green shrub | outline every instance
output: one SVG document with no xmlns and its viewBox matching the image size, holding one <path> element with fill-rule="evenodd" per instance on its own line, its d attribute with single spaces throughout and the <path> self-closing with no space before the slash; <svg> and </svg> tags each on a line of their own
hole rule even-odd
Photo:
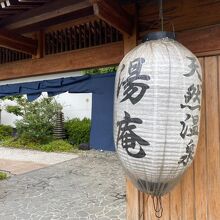
<svg viewBox="0 0 220 220">
<path fill-rule="evenodd" d="M 73 152 L 77 151 L 76 147 L 68 143 L 67 141 L 63 140 L 56 140 L 52 141 L 47 144 L 41 144 L 25 140 L 20 138 L 16 139 L 14 138 L 12 138 L 7 140 L 2 143 L 5 147 L 11 147 L 16 148 L 29 149 L 36 150 L 50 152 Z"/>
<path fill-rule="evenodd" d="M 40 147 L 42 151 L 51 152 L 68 152 L 73 151 L 75 147 L 66 141 L 62 140 L 55 140 L 47 144 L 43 145 L 40 146 Z"/>
<path fill-rule="evenodd" d="M 7 139 L 13 135 L 13 127 L 12 127 L 8 125 L 0 125 L 0 140 L 4 140 Z"/>
<path fill-rule="evenodd" d="M 7 174 L 2 172 L 0 172 L 0 180 L 8 179 L 7 178 Z"/>
<path fill-rule="evenodd" d="M 85 143 L 89 143 L 90 130 L 91 126 L 91 120 L 87 118 L 85 118 L 82 120 L 79 119 L 79 118 L 75 118 L 70 120 L 66 122 L 65 123 L 65 128 L 68 140 L 71 144 L 80 145 L 78 144 Z"/>
<path fill-rule="evenodd" d="M 31 141 L 20 138 L 10 138 L 6 140 L 1 143 L 2 146 L 16 148 L 28 149 L 39 150 L 40 146 L 41 145 L 35 142 L 31 142 Z"/>
</svg>

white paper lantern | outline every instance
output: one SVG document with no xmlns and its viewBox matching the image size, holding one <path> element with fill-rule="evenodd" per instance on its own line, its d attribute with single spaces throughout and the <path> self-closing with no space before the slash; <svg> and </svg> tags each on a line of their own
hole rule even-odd
<svg viewBox="0 0 220 220">
<path fill-rule="evenodd" d="M 176 184 L 184 172 L 190 165 L 194 157 L 198 141 L 202 88 L 202 77 L 200 65 L 196 57 L 187 49 L 182 45 L 173 39 L 167 38 L 165 32 L 165 37 L 161 38 L 156 35 L 151 35 L 149 40 L 138 46 L 128 53 L 121 62 L 117 72 L 115 86 L 114 115 L 114 135 L 116 150 L 127 174 L 138 189 L 151 195 L 160 197 L 171 190 Z"/>
</svg>

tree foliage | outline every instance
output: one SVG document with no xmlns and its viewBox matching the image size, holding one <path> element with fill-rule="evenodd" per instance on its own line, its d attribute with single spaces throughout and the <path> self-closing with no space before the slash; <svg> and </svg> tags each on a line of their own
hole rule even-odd
<svg viewBox="0 0 220 220">
<path fill-rule="evenodd" d="M 24 139 L 38 143 L 46 143 L 52 139 L 53 127 L 55 122 L 56 112 L 62 110 L 62 106 L 56 102 L 53 98 L 43 98 L 37 101 L 30 102 L 24 97 L 20 97 L 16 99 L 17 106 L 7 106 L 8 112 L 19 115 L 23 118 L 15 123 L 17 128 L 18 136 Z"/>
<path fill-rule="evenodd" d="M 23 116 L 24 112 L 24 109 L 28 102 L 26 97 L 25 99 L 25 96 L 19 95 L 17 96 L 9 96 L 2 99 L 4 100 L 8 100 L 13 101 L 18 104 L 14 105 L 7 105 L 5 108 L 5 110 L 9 113 L 11 113 L 17 116 Z"/>
<path fill-rule="evenodd" d="M 86 74 L 92 75 L 97 74 L 102 74 L 115 72 L 117 71 L 117 67 L 115 66 L 111 67 L 99 68 L 90 69 L 86 70 L 84 70 L 85 75 Z"/>
</svg>

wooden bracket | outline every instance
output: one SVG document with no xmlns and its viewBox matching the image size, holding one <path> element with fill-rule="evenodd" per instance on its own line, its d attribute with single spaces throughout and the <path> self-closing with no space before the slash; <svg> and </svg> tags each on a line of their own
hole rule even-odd
<svg viewBox="0 0 220 220">
<path fill-rule="evenodd" d="M 133 26 L 134 22 L 131 16 L 119 5 L 118 1 L 114 0 L 91 0 L 92 5 L 93 3 L 94 14 L 106 22 L 110 25 L 114 27 L 118 30 L 125 34 L 131 35 L 133 30 Z"/>
<path fill-rule="evenodd" d="M 39 31 L 34 33 L 33 35 L 33 39 L 35 39 L 38 43 L 37 52 L 35 56 L 32 56 L 33 59 L 39 58 L 43 58 L 45 54 L 44 55 L 45 43 L 45 34 L 43 30 L 41 30 Z"/>
</svg>

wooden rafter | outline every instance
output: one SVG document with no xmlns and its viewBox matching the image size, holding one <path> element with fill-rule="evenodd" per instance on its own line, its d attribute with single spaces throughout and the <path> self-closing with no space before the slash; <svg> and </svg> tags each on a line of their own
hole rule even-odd
<svg viewBox="0 0 220 220">
<path fill-rule="evenodd" d="M 4 28 L 9 30 L 13 30 L 19 33 L 32 32 L 40 28 L 44 28 L 48 26 L 54 25 L 58 23 L 64 22 L 82 17 L 94 15 L 100 18 L 123 33 L 131 35 L 133 27 L 133 20 L 131 15 L 129 14 L 122 8 L 117 0 L 64 0 L 62 1 L 58 0 L 50 1 L 46 3 L 33 0 L 19 0 L 9 0 L 1 2 L 4 4 L 4 9 L 13 14 L 13 10 L 23 10 L 28 7 L 32 8 L 22 13 L 18 13 L 9 17 L 3 17 L 8 15 L 7 14 L 2 16 L 3 18 L 0 22 L 0 28 Z M 44 3 L 44 5 L 40 6 L 38 5 Z"/>
<path fill-rule="evenodd" d="M 89 8 L 87 8 L 77 11 L 67 14 L 62 15 L 54 18 L 30 25 L 21 27 L 22 28 L 15 29 L 16 32 L 22 34 L 27 33 L 34 32 L 38 31 L 42 29 L 46 29 L 60 24 L 61 26 L 66 23 L 72 21 L 78 20 L 81 18 L 90 17 L 93 15 L 94 15 L 92 6 L 91 8 L 90 6 Z M 95 17 L 97 18 L 96 15 Z"/>
<path fill-rule="evenodd" d="M 118 43 L 105 44 L 107 45 L 83 49 L 69 52 L 61 53 L 54 55 L 47 56 L 41 59 L 37 59 L 27 60 L 11 63 L 0 65 L 0 80 L 5 80 L 18 78 L 49 74 L 71 71 L 75 71 L 89 68 L 93 68 L 112 65 L 120 63 L 120 62 L 123 57 L 123 53 L 124 51 L 123 46 L 123 42 L 116 42 Z"/>
<path fill-rule="evenodd" d="M 2 29 L 0 29 L 0 46 L 14 50 L 29 54 L 34 55 L 36 55 L 37 51 L 37 41 L 30 38 L 25 37 L 21 35 L 14 33 L 14 32 Z"/>
<path fill-rule="evenodd" d="M 96 15 L 100 18 L 123 33 L 125 33 L 131 35 L 133 30 L 133 26 L 134 22 L 132 18 L 120 5 L 117 0 L 91 0 L 91 2 L 93 5 L 95 15 Z"/>
<path fill-rule="evenodd" d="M 66 1 L 55 0 L 44 5 L 25 12 L 21 14 L 16 15 L 6 19 L 3 19 L 0 23 L 0 27 L 3 27 L 11 30 L 11 29 L 15 30 L 21 28 L 22 28 L 42 22 L 61 16 L 65 15 L 85 9 L 91 7 L 91 3 L 87 0 L 64 0 Z"/>
</svg>

